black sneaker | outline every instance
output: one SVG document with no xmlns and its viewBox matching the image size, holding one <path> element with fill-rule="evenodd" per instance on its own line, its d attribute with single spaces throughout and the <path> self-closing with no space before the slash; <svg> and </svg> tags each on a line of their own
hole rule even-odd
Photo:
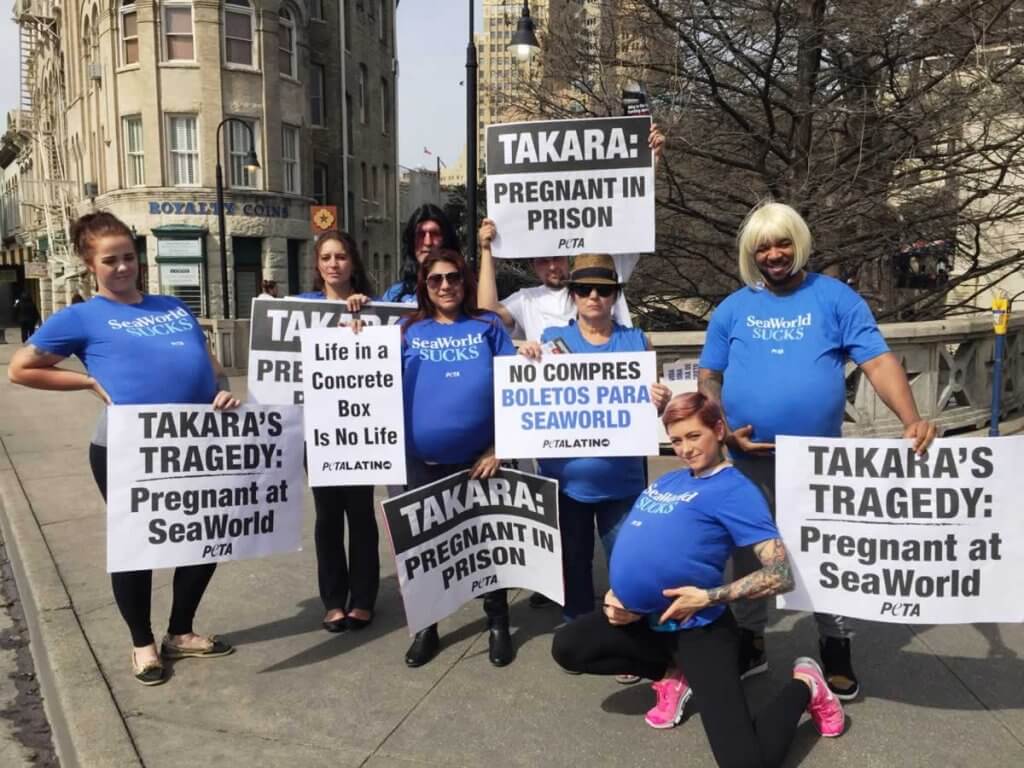
<svg viewBox="0 0 1024 768">
<path fill-rule="evenodd" d="M 554 604 L 554 601 L 553 601 L 541 593 L 535 591 L 528 599 L 528 603 L 529 607 L 534 609 L 541 608 Z"/>
<path fill-rule="evenodd" d="M 767 658 L 765 651 L 765 640 L 763 635 L 759 635 L 747 629 L 740 629 L 739 668 L 741 680 L 766 672 L 768 668 Z"/>
<path fill-rule="evenodd" d="M 819 640 L 819 646 L 824 672 L 824 676 L 829 688 L 838 699 L 845 701 L 851 700 L 857 697 L 860 691 L 859 682 L 853 670 L 851 660 L 850 639 L 842 638 L 826 637 Z"/>
</svg>

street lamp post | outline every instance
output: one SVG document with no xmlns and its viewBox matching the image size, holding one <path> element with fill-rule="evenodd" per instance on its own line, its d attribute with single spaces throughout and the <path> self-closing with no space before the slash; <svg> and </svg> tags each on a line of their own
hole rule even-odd
<svg viewBox="0 0 1024 768">
<path fill-rule="evenodd" d="M 231 122 L 242 124 L 248 132 L 250 143 L 250 147 L 244 166 L 247 171 L 254 172 L 260 168 L 259 162 L 255 152 L 255 140 L 252 126 L 247 122 L 238 118 L 226 117 L 218 125 L 216 131 L 216 198 L 218 217 L 220 266 L 222 285 L 222 304 L 225 319 L 230 319 L 231 315 L 229 296 L 226 239 L 227 235 L 225 215 L 223 175 L 221 160 L 221 130 L 224 125 Z"/>
<path fill-rule="evenodd" d="M 475 265 L 477 254 L 476 228 L 478 211 L 477 194 L 478 172 L 478 122 L 477 118 L 478 98 L 478 70 L 477 53 L 474 37 L 474 0 L 469 0 L 469 30 L 466 65 L 467 117 L 467 208 L 466 221 L 467 253 L 469 263 Z M 522 14 L 517 25 L 517 29 L 508 45 L 521 60 L 526 60 L 540 48 L 535 33 L 535 26 L 530 14 L 528 0 L 524 0 Z"/>
</svg>

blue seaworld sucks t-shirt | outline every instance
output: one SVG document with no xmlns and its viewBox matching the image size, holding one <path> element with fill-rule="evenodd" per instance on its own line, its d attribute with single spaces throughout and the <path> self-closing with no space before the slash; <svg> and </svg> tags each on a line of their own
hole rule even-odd
<svg viewBox="0 0 1024 768">
<path fill-rule="evenodd" d="M 630 498 L 640 493 L 646 481 L 644 469 L 645 461 L 642 457 L 581 457 L 566 459 L 545 459 L 537 461 L 541 474 L 558 480 L 560 492 L 580 502 L 589 503 Z M 572 353 L 602 353 L 647 351 L 646 337 L 640 329 L 624 327 L 614 322 L 611 338 L 605 344 L 595 345 L 585 340 L 574 320 L 567 326 L 546 328 L 541 337 L 542 344 L 561 338 Z"/>
<path fill-rule="evenodd" d="M 403 323 L 403 383 L 407 447 L 413 456 L 423 461 L 441 464 L 455 464 L 473 461 L 494 443 L 493 359 L 497 356 L 515 354 L 515 347 L 497 315 L 486 311 L 477 317 L 460 316 L 454 323 L 448 324 L 429 319 L 412 324 Z"/>
<path fill-rule="evenodd" d="M 708 589 L 723 585 L 724 567 L 734 548 L 747 546 L 780 537 L 765 499 L 758 488 L 732 466 L 728 465 L 719 471 L 700 477 L 693 476 L 689 469 L 676 470 L 661 477 L 640 495 L 620 529 L 611 556 L 609 578 L 612 591 L 627 609 L 652 616 L 652 626 L 672 601 L 662 594 L 662 590 L 687 586 Z M 684 623 L 668 622 L 655 628 L 670 630 L 685 629 L 709 624 L 727 610 L 723 604 L 702 609 Z"/>
<path fill-rule="evenodd" d="M 840 437 L 846 399 L 845 364 L 849 358 L 859 365 L 889 351 L 866 302 L 844 283 L 820 274 L 808 273 L 799 287 L 791 293 L 779 296 L 766 289 L 743 288 L 728 296 L 712 314 L 700 360 L 700 367 L 724 372 L 723 403 L 727 419 L 732 429 L 753 424 L 753 441 L 774 442 L 777 435 Z"/>
<path fill-rule="evenodd" d="M 415 290 L 411 293 L 405 292 L 405 286 L 403 281 L 399 281 L 391 285 L 380 297 L 380 301 L 410 304 L 417 305 L 417 298 Z"/>
<path fill-rule="evenodd" d="M 207 404 L 213 401 L 217 388 L 204 334 L 197 320 L 180 299 L 159 295 L 144 295 L 140 304 L 122 304 L 97 295 L 85 302 L 70 306 L 52 315 L 29 340 L 30 344 L 42 351 L 66 357 L 73 355 L 79 357 L 91 376 L 99 382 L 115 404 Z"/>
</svg>

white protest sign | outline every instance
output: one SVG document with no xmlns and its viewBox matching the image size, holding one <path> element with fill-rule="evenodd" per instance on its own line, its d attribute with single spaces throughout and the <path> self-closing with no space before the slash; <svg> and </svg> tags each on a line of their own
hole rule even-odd
<svg viewBox="0 0 1024 768">
<path fill-rule="evenodd" d="M 210 406 L 153 405 L 149 406 L 112 406 L 108 410 L 107 568 L 109 572 L 144 570 L 258 557 L 301 549 L 304 483 L 301 409 L 296 406 L 244 406 L 236 410 L 216 411 Z"/>
<path fill-rule="evenodd" d="M 397 571 L 410 634 L 444 619 L 467 601 L 497 589 L 522 588 L 545 594 L 557 603 L 564 602 L 561 544 L 558 522 L 558 481 L 514 470 L 500 469 L 495 477 L 485 480 L 470 480 L 467 470 L 381 502 L 396 561 Z"/>
<path fill-rule="evenodd" d="M 330 328 L 352 319 L 344 302 L 309 299 L 257 299 L 252 302 L 247 388 L 249 401 L 267 404 L 302 404 L 303 384 L 300 333 L 308 328 Z M 372 301 L 362 309 L 360 315 L 366 325 L 394 325 L 402 317 L 415 309 L 412 305 Z"/>
<path fill-rule="evenodd" d="M 405 485 L 406 479 L 400 328 L 393 325 L 369 327 L 357 335 L 348 328 L 323 328 L 306 330 L 301 333 L 306 444 L 310 485 Z"/>
<path fill-rule="evenodd" d="M 487 126 L 487 186 L 488 216 L 495 221 L 498 234 L 491 246 L 495 258 L 528 258 L 572 255 L 584 252 L 615 253 L 643 253 L 655 250 L 655 199 L 653 155 L 647 142 L 651 123 L 650 117 L 615 117 L 587 119 L 496 124 Z"/>
<path fill-rule="evenodd" d="M 1024 462 L 1024 437 L 939 439 L 923 457 L 916 456 L 907 440 L 780 437 L 776 441 L 777 522 L 793 565 L 797 589 L 776 599 L 780 608 L 830 613 L 885 622 L 942 624 L 984 622 L 1021 622 L 1024 618 L 1024 519 L 1020 507 L 1019 475 Z"/>
<path fill-rule="evenodd" d="M 597 354 L 551 354 L 536 362 L 521 356 L 498 357 L 494 361 L 495 393 L 495 447 L 498 458 L 544 458 L 658 455 L 658 415 L 650 396 L 650 388 L 656 379 L 656 357 L 654 352 Z"/>
</svg>

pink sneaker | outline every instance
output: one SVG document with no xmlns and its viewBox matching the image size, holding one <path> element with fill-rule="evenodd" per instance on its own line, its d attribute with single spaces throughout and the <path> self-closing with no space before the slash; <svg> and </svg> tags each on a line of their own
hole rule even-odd
<svg viewBox="0 0 1024 768">
<path fill-rule="evenodd" d="M 845 716 L 841 703 L 828 687 L 820 667 L 814 659 L 807 657 L 800 657 L 795 660 L 793 670 L 794 677 L 804 680 L 809 680 L 812 684 L 812 691 L 807 710 L 822 737 L 838 737 L 844 732 Z"/>
<path fill-rule="evenodd" d="M 647 724 L 656 729 L 664 729 L 673 728 L 681 722 L 686 703 L 692 697 L 692 691 L 684 676 L 680 672 L 678 678 L 669 677 L 653 683 L 652 687 L 657 695 L 657 704 L 646 713 L 645 720 Z"/>
</svg>

